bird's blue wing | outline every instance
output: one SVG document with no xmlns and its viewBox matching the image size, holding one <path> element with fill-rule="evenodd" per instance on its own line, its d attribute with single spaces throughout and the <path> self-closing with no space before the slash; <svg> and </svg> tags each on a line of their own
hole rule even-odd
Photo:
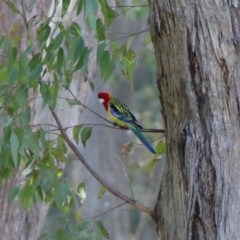
<svg viewBox="0 0 240 240">
<path fill-rule="evenodd" d="M 138 122 L 135 117 L 130 111 L 127 105 L 118 100 L 112 99 L 111 100 L 109 104 L 111 114 L 115 117 L 124 122 L 135 125 L 138 128 L 142 129 L 141 125 Z"/>
</svg>

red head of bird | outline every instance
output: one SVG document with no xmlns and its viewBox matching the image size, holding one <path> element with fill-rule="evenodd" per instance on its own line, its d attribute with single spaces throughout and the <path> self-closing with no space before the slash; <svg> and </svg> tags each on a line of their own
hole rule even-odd
<svg viewBox="0 0 240 240">
<path fill-rule="evenodd" d="M 99 102 L 103 104 L 106 110 L 107 112 L 108 110 L 108 104 L 111 97 L 111 95 L 109 93 L 105 92 L 101 92 L 98 94 Z"/>
</svg>

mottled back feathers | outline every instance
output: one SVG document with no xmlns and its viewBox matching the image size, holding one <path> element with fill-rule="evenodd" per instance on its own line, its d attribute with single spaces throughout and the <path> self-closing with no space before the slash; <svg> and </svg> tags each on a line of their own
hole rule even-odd
<svg viewBox="0 0 240 240">
<path fill-rule="evenodd" d="M 140 129 L 142 129 L 142 127 L 138 122 L 135 117 L 130 111 L 127 105 L 120 101 L 121 100 L 116 99 L 113 97 L 111 97 L 109 103 L 110 110 L 113 116 L 124 122 L 133 124 L 136 127 Z"/>
</svg>

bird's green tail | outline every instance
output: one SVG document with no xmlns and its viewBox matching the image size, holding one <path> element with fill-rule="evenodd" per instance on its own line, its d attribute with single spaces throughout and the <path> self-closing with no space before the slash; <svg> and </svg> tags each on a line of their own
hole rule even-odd
<svg viewBox="0 0 240 240">
<path fill-rule="evenodd" d="M 154 149 L 145 137 L 140 130 L 133 126 L 129 124 L 127 125 L 132 132 L 137 136 L 148 149 L 148 150 L 154 154 L 156 154 L 155 150 Z"/>
</svg>

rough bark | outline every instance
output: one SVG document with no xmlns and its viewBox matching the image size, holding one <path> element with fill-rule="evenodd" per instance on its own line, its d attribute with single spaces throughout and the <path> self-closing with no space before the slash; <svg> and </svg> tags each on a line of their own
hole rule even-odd
<svg viewBox="0 0 240 240">
<path fill-rule="evenodd" d="M 149 0 L 150 10 L 150 23 L 152 39 L 155 49 L 157 65 L 157 79 L 166 131 L 167 157 L 166 166 L 156 206 L 156 221 L 159 239 L 239 239 L 240 213 L 240 160 L 240 127 L 239 123 L 240 109 L 239 101 L 240 93 L 240 60 L 240 6 L 239 1 L 189 0 Z"/>
</svg>

